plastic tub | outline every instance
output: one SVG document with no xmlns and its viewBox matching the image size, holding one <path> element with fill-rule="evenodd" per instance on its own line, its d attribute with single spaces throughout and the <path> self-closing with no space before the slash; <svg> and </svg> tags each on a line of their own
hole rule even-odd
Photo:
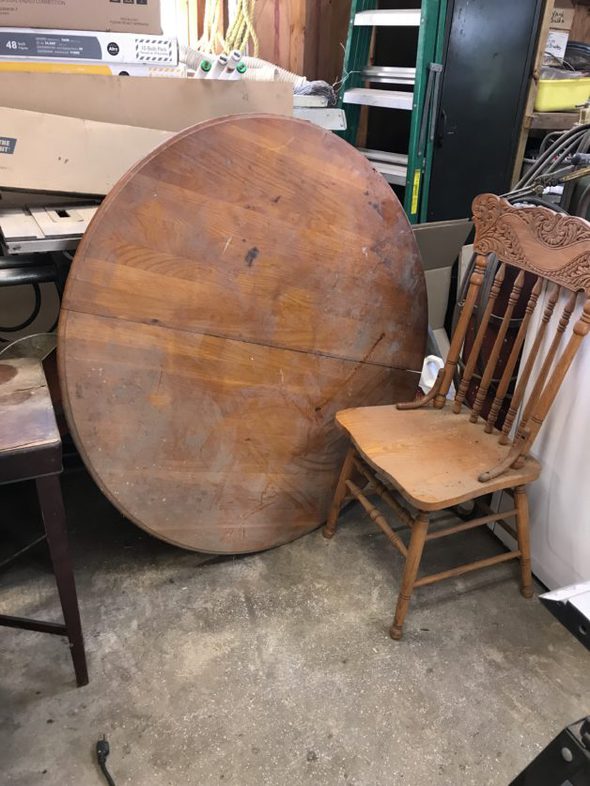
<svg viewBox="0 0 590 786">
<path fill-rule="evenodd" d="M 569 79 L 539 79 L 535 105 L 535 110 L 542 112 L 574 110 L 577 105 L 584 104 L 590 96 L 590 77 Z"/>
</svg>

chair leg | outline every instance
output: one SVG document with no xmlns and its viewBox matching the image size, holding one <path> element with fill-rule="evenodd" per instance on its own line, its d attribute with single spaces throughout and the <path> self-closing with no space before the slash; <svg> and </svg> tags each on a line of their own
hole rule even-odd
<svg viewBox="0 0 590 786">
<path fill-rule="evenodd" d="M 345 457 L 325 527 L 323 529 L 323 534 L 325 538 L 332 538 L 335 533 L 338 519 L 342 503 L 347 493 L 346 481 L 350 479 L 353 469 L 353 462 L 355 454 L 355 449 L 351 444 Z"/>
<path fill-rule="evenodd" d="M 36 485 L 51 559 L 61 605 L 78 687 L 88 684 L 88 673 L 75 583 L 69 551 L 64 508 L 59 477 L 54 475 L 36 479 Z"/>
<path fill-rule="evenodd" d="M 409 606 L 411 596 L 421 559 L 428 529 L 429 519 L 427 513 L 419 512 L 413 523 L 404 570 L 393 623 L 390 629 L 390 636 L 396 640 L 402 639 L 402 631 L 404 622 Z"/>
<path fill-rule="evenodd" d="M 514 489 L 515 506 L 517 511 L 516 522 L 518 541 L 518 546 L 521 553 L 520 561 L 521 573 L 521 594 L 528 599 L 532 598 L 533 594 L 533 587 L 531 567 L 529 525 L 529 515 L 527 491 L 525 486 L 519 486 Z"/>
</svg>

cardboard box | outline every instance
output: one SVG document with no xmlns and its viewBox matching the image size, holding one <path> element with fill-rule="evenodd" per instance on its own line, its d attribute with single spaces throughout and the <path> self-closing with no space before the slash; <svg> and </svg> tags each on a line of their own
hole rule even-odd
<svg viewBox="0 0 590 786">
<path fill-rule="evenodd" d="M 571 30 L 573 24 L 575 9 L 572 3 L 567 0 L 558 0 L 553 10 L 550 25 L 551 29 L 567 30 L 567 31 Z"/>
<path fill-rule="evenodd" d="M 91 0 L 17 0 L 0 0 L 0 27 L 23 27 L 78 30 L 91 30 L 149 34 L 162 34 L 160 0 Z"/>
<path fill-rule="evenodd" d="M 112 64 L 90 61 L 81 63 L 68 61 L 16 61 L 0 59 L 0 73 L 28 72 L 32 73 L 93 74 L 113 76 L 169 77 L 187 77 L 187 69 L 185 65 L 169 66 L 138 64 Z"/>
<path fill-rule="evenodd" d="M 176 131 L 210 118 L 231 114 L 256 113 L 272 113 L 282 115 L 293 115 L 293 89 L 289 83 L 240 80 L 173 79 L 130 79 L 126 77 L 75 74 L 5 73 L 0 77 L 0 106 L 22 109 L 140 127 Z"/>
<path fill-rule="evenodd" d="M 0 189 L 105 195 L 128 169 L 162 142 L 173 136 L 172 132 L 88 120 L 0 107 Z"/>
<path fill-rule="evenodd" d="M 13 28 L 0 28 L 0 59 L 9 60 L 53 60 L 77 62 L 92 61 L 102 61 L 110 63 L 178 65 L 178 45 L 176 39 L 162 37 L 115 33 L 60 30 L 41 30 Z"/>
</svg>

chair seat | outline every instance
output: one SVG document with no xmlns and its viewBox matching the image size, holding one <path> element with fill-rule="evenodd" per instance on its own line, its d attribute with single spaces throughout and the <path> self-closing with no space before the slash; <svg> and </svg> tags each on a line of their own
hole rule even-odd
<svg viewBox="0 0 590 786">
<path fill-rule="evenodd" d="M 534 458 L 528 458 L 520 470 L 511 469 L 489 482 L 481 483 L 477 477 L 498 464 L 508 455 L 511 446 L 498 444 L 498 432 L 485 434 L 481 419 L 477 424 L 469 423 L 470 411 L 464 407 L 460 414 L 454 414 L 449 406 L 442 409 L 427 408 L 411 410 L 398 410 L 395 405 L 345 409 L 337 413 L 336 420 L 346 431 L 364 459 L 390 481 L 408 502 L 422 511 L 440 510 L 497 490 L 527 484 L 539 476 L 541 466 Z"/>
<path fill-rule="evenodd" d="M 0 360 L 0 483 L 11 482 L 61 472 L 61 440 L 41 361 L 30 358 Z"/>
</svg>

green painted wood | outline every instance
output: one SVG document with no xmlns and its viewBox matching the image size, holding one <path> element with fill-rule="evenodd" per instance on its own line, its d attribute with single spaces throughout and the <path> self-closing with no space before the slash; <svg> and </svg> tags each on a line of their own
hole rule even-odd
<svg viewBox="0 0 590 786">
<path fill-rule="evenodd" d="M 440 62 L 443 54 L 447 0 L 423 0 L 421 8 L 421 21 L 417 45 L 416 78 L 414 86 L 412 114 L 408 150 L 408 163 L 404 203 L 404 208 L 411 224 L 425 219 L 433 151 L 433 145 L 427 135 L 424 150 L 419 149 L 420 136 L 423 123 L 429 123 L 429 115 L 425 117 L 424 110 L 430 63 Z M 356 144 L 361 106 L 344 104 L 343 97 L 346 90 L 362 86 L 364 82 L 361 75 L 363 69 L 368 63 L 373 29 L 369 27 L 354 27 L 355 13 L 376 9 L 379 5 L 378 0 L 352 0 L 344 62 L 343 79 L 340 89 L 338 106 L 346 111 L 347 130 L 338 134 L 352 144 Z"/>
<path fill-rule="evenodd" d="M 428 200 L 430 185 L 434 147 L 434 140 L 428 139 L 424 164 L 424 172 L 422 180 L 422 189 L 420 199 L 420 213 L 419 222 L 428 222 Z M 434 62 L 443 63 L 446 26 L 447 9 L 448 5 L 447 0 L 440 0 L 440 6 L 438 12 L 438 27 L 436 37 L 434 57 Z M 442 80 L 443 76 L 441 73 L 441 81 L 440 88 L 442 91 Z"/>
<path fill-rule="evenodd" d="M 356 14 L 363 11 L 376 9 L 378 5 L 378 0 L 352 0 L 343 69 L 343 77 L 339 92 L 338 107 L 345 110 L 347 121 L 347 130 L 337 133 L 352 145 L 356 144 L 361 106 L 344 104 L 343 97 L 346 90 L 362 86 L 364 81 L 361 75 L 362 71 L 368 63 L 373 28 L 367 27 L 355 27 L 354 22 Z"/>
<path fill-rule="evenodd" d="M 432 162 L 432 146 L 426 136 L 426 143 L 423 150 L 419 150 L 420 133 L 423 123 L 429 123 L 429 116 L 424 115 L 424 100 L 426 96 L 430 63 L 441 62 L 435 56 L 443 4 L 445 8 L 442 14 L 443 39 L 444 41 L 444 21 L 446 17 L 446 0 L 422 0 L 422 16 L 420 22 L 420 31 L 418 35 L 418 55 L 416 63 L 416 82 L 414 86 L 414 101 L 412 109 L 412 120 L 410 128 L 410 143 L 408 147 L 408 171 L 406 179 L 406 191 L 404 195 L 404 209 L 412 225 L 419 222 L 422 197 L 424 190 L 424 177 L 427 170 L 430 174 L 430 166 Z"/>
</svg>

